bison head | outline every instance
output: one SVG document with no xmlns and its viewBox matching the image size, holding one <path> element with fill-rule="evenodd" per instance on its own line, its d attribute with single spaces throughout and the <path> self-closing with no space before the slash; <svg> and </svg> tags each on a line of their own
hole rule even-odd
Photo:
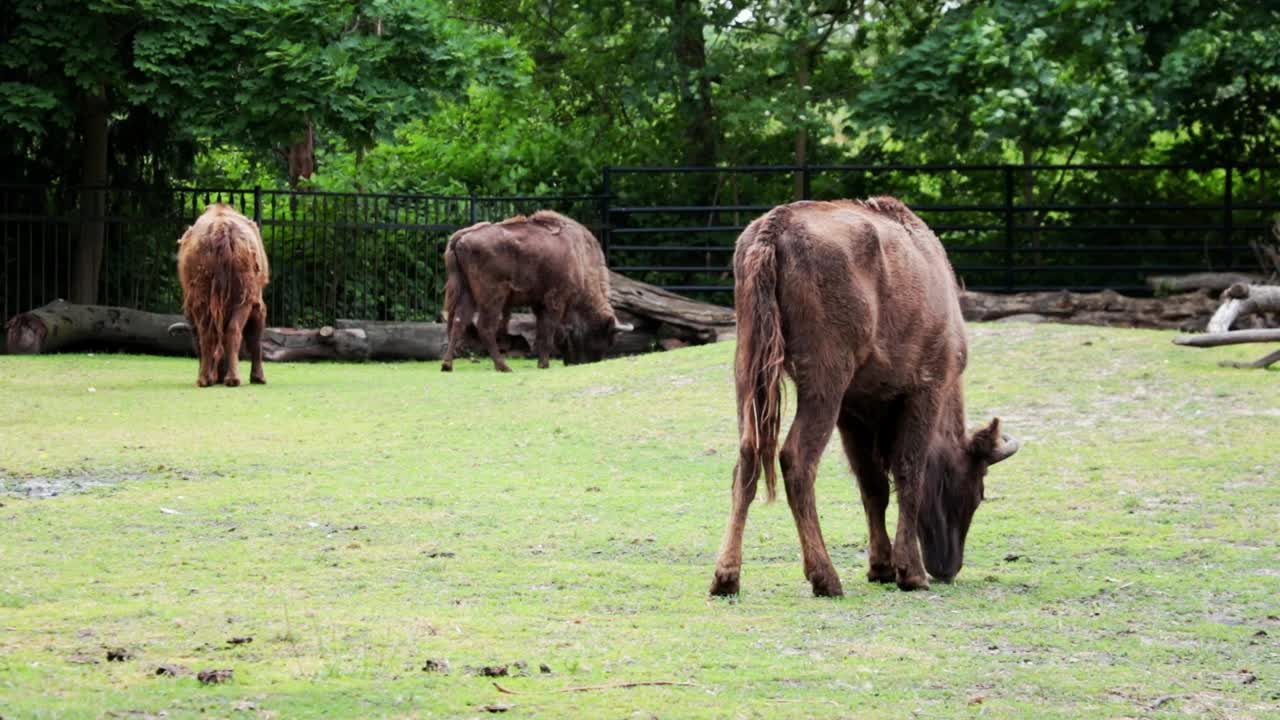
<svg viewBox="0 0 1280 720">
<path fill-rule="evenodd" d="M 961 570 L 965 541 L 973 516 L 983 498 L 985 477 L 988 467 L 1013 455 L 1020 448 L 1017 440 L 1000 432 L 999 420 L 995 419 L 988 426 L 976 432 L 960 447 L 935 447 L 930 455 L 919 505 L 917 526 L 925 567 L 932 577 L 949 583 Z"/>
<path fill-rule="evenodd" d="M 616 339 L 623 332 L 628 332 L 634 329 L 632 325 L 619 323 L 615 315 L 611 313 L 603 317 L 592 320 L 580 319 L 570 323 L 566 331 L 564 340 L 563 357 L 566 365 L 581 364 L 601 361 Z"/>
</svg>

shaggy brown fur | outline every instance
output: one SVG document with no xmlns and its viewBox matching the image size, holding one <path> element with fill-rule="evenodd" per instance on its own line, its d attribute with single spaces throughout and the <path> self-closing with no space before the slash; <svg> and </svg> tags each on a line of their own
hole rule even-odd
<svg viewBox="0 0 1280 720">
<path fill-rule="evenodd" d="M 548 367 L 552 347 L 562 348 L 566 364 L 599 361 L 618 333 L 632 328 L 618 323 L 608 298 L 609 282 L 603 254 L 594 236 L 581 224 L 551 211 L 540 211 L 529 217 L 518 216 L 496 223 L 483 222 L 458 231 L 449 239 L 445 255 L 447 274 L 445 307 L 450 338 L 441 369 L 448 372 L 468 326 L 472 320 L 498 371 L 511 371 L 499 351 L 496 333 L 507 326 L 513 306 L 529 305 L 537 322 L 536 341 L 540 369 Z"/>
<path fill-rule="evenodd" d="M 265 384 L 262 361 L 261 334 L 265 323 L 266 309 L 262 291 L 269 281 L 269 266 L 259 230 L 256 224 L 226 204 L 210 205 L 179 241 L 178 270 L 184 294 L 184 311 L 192 330 L 200 360 L 197 384 L 202 387 L 217 383 L 235 386 L 240 384 L 238 363 L 242 340 L 248 345 L 252 362 L 251 383 Z"/>
<path fill-rule="evenodd" d="M 814 488 L 817 465 L 834 429 L 839 428 L 847 456 L 859 482 L 870 534 L 869 580 L 896 583 L 903 589 L 928 588 L 925 572 L 949 582 L 961 568 L 965 535 L 982 495 L 986 468 L 1016 452 L 1017 442 L 1000 434 L 998 421 L 966 438 L 961 376 L 966 362 L 966 338 L 955 279 L 941 244 L 923 222 L 895 198 L 881 197 L 864 201 L 802 202 L 776 208 L 750 225 L 738 239 L 734 260 L 738 339 L 736 365 L 740 450 L 734 477 L 731 514 L 711 588 L 713 595 L 738 592 L 743 530 L 762 470 L 771 501 L 775 493 L 774 457 L 780 460 L 787 496 L 800 537 L 805 573 L 816 595 L 840 595 L 843 591 L 820 532 Z M 797 413 L 780 454 L 782 371 L 795 381 Z M 895 541 L 891 543 L 884 526 L 891 472 L 898 492 L 899 516 Z"/>
</svg>

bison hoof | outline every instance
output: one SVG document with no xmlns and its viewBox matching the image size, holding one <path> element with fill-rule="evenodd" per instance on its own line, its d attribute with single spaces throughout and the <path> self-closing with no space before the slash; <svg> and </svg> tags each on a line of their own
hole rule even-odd
<svg viewBox="0 0 1280 720">
<path fill-rule="evenodd" d="M 893 568 L 889 565 L 871 565 L 867 575 L 868 582 L 885 583 L 891 583 L 895 581 L 896 576 Z"/>
<path fill-rule="evenodd" d="M 929 590 L 929 583 L 926 577 L 922 574 L 909 575 L 903 574 L 899 574 L 896 582 L 899 589 L 903 591 L 925 590 Z"/>
<path fill-rule="evenodd" d="M 251 376 L 251 384 L 265 385 L 266 383 L 265 377 L 259 376 Z"/>
<path fill-rule="evenodd" d="M 821 574 L 813 576 L 810 580 L 813 590 L 814 597 L 839 597 L 843 596 L 843 592 L 841 583 L 837 576 Z"/>
<path fill-rule="evenodd" d="M 452 363 L 442 363 L 441 368 L 441 372 L 452 372 L 453 368 L 452 367 Z"/>
<path fill-rule="evenodd" d="M 709 591 L 712 596 L 731 596 L 739 594 L 739 573 L 736 571 L 731 572 L 717 569 L 714 575 L 712 583 Z"/>
<path fill-rule="evenodd" d="M 235 387 L 240 386 L 241 382 L 239 378 L 229 377 L 224 380 L 224 384 L 228 387 Z"/>
<path fill-rule="evenodd" d="M 213 382 L 206 378 L 200 377 L 197 381 L 197 387 L 207 387 L 213 384 Z"/>
<path fill-rule="evenodd" d="M 512 368 L 504 364 L 496 366 L 496 371 L 507 373 L 512 372 Z"/>
</svg>

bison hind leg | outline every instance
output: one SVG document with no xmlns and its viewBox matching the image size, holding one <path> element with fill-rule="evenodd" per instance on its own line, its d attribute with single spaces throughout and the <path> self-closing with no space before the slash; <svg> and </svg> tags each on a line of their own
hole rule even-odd
<svg viewBox="0 0 1280 720">
<path fill-rule="evenodd" d="M 247 324 L 245 334 L 245 342 L 248 346 L 252 366 L 250 380 L 252 384 L 266 384 L 263 365 L 262 335 L 265 325 L 265 307 L 260 303 L 254 306 Z"/>
<path fill-rule="evenodd" d="M 239 356 L 245 328 L 248 322 L 254 306 L 249 304 L 236 306 L 227 322 L 227 326 L 224 331 L 224 338 L 222 376 L 222 383 L 229 387 L 235 387 L 241 384 L 239 373 Z"/>
</svg>

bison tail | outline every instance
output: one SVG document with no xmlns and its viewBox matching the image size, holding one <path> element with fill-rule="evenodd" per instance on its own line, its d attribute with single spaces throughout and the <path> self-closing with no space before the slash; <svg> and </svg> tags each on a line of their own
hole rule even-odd
<svg viewBox="0 0 1280 720">
<path fill-rule="evenodd" d="M 766 215 L 751 241 L 740 249 L 735 260 L 735 300 L 738 337 L 735 370 L 739 408 L 740 454 L 739 466 L 744 484 L 754 484 L 762 470 L 766 478 L 768 502 L 776 498 L 776 459 L 781 425 L 782 377 L 785 352 L 777 294 L 776 242 L 786 228 L 791 213 L 784 205 Z"/>
<path fill-rule="evenodd" d="M 457 255 L 457 242 L 461 234 L 461 231 L 451 236 L 447 244 L 445 254 L 446 279 L 444 308 L 445 312 L 446 328 L 451 328 L 455 320 L 456 312 L 464 294 L 469 294 L 469 288 L 465 274 L 459 266 Z M 470 318 L 464 318 L 464 323 L 470 322 Z"/>
<path fill-rule="evenodd" d="M 213 364 L 217 365 L 222 361 L 224 338 L 227 322 L 227 312 L 242 303 L 245 288 L 239 265 L 234 227 L 228 223 L 215 223 L 211 229 L 207 247 L 209 256 L 208 271 L 207 326 L 201 329 L 201 338 L 209 337 Z"/>
</svg>

